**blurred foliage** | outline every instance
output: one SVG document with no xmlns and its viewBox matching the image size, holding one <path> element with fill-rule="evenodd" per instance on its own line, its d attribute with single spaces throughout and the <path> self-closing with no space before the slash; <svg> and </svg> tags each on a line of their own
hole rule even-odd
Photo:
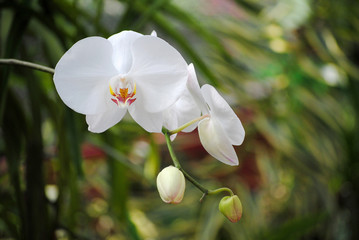
<svg viewBox="0 0 359 240">
<path fill-rule="evenodd" d="M 53 84 L 51 75 L 15 66 L 0 66 L 0 239 L 198 239 L 202 240 L 261 239 L 271 240 L 290 239 L 359 239 L 359 81 L 359 2 L 347 0 L 340 1 L 328 0 L 203 0 L 199 1 L 133 0 L 0 0 L 0 58 L 16 58 L 54 67 L 64 52 L 80 39 L 95 35 L 106 37 L 126 29 L 148 34 L 155 29 L 159 36 L 177 47 L 187 60 L 196 66 L 202 83 L 209 83 L 218 87 L 235 109 L 246 130 L 246 143 L 236 149 L 241 160 L 239 167 L 225 166 L 207 155 L 200 144 L 196 133 L 178 135 L 174 145 L 184 167 L 209 188 L 225 185 L 231 187 L 241 198 L 243 206 L 243 219 L 237 224 L 230 223 L 218 211 L 220 196 L 207 198 L 200 204 L 201 193 L 189 184 L 183 202 L 178 205 L 167 205 L 161 202 L 154 184 L 158 171 L 171 163 L 162 135 L 148 134 L 128 118 L 102 135 L 88 132 L 84 117 L 67 108 L 58 97 Z"/>
</svg>

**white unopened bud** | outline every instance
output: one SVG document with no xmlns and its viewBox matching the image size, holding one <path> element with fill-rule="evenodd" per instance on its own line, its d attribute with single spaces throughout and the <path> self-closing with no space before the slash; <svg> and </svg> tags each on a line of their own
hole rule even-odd
<svg viewBox="0 0 359 240">
<path fill-rule="evenodd" d="M 185 179 L 183 173 L 177 168 L 173 166 L 169 166 L 165 168 L 158 174 L 157 179 L 157 188 L 159 193 L 162 200 L 166 203 L 176 204 L 181 202 L 184 194 L 185 188 Z"/>
</svg>

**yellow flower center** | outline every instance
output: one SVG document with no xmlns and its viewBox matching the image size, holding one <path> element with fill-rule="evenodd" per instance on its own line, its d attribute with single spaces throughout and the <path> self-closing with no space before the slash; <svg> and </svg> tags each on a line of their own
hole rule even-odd
<svg viewBox="0 0 359 240">
<path fill-rule="evenodd" d="M 117 76 L 111 79 L 109 88 L 110 92 L 113 97 L 113 98 L 110 99 L 120 107 L 127 107 L 131 105 L 136 99 L 135 97 L 136 93 L 136 84 L 131 81 L 128 81 L 125 76 Z"/>
</svg>

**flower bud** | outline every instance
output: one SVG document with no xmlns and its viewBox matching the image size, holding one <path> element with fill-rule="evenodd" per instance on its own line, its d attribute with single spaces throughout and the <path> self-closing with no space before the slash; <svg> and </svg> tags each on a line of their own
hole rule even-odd
<svg viewBox="0 0 359 240">
<path fill-rule="evenodd" d="M 240 220 L 242 215 L 242 205 L 240 200 L 237 195 L 232 195 L 234 196 L 227 196 L 221 199 L 220 203 L 219 204 L 219 209 L 224 216 L 228 218 L 231 222 L 236 222 Z"/>
<path fill-rule="evenodd" d="M 185 179 L 183 173 L 177 168 L 173 166 L 169 166 L 165 168 L 158 174 L 157 179 L 157 188 L 161 198 L 164 202 L 169 203 L 176 204 L 181 202 L 184 194 L 185 188 Z"/>
</svg>

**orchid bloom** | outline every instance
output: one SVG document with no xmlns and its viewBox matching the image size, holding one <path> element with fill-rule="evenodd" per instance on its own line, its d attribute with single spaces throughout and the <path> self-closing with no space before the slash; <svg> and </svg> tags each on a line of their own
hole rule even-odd
<svg viewBox="0 0 359 240">
<path fill-rule="evenodd" d="M 193 65 L 191 64 L 189 67 L 190 72 L 187 86 L 199 108 L 200 108 L 204 118 L 198 124 L 198 130 L 201 143 L 208 153 L 223 163 L 230 165 L 238 165 L 238 158 L 232 145 L 241 145 L 244 139 L 245 132 L 240 120 L 225 100 L 219 94 L 214 87 L 207 84 L 203 85 L 200 89 Z"/>
<path fill-rule="evenodd" d="M 100 133 L 111 127 L 120 121 L 128 111 L 134 120 L 146 130 L 150 132 L 161 132 L 163 121 L 162 112 L 170 107 L 179 98 L 186 87 L 186 82 L 188 77 L 187 64 L 179 52 L 163 40 L 157 37 L 155 32 L 150 36 L 141 34 L 131 31 L 123 31 L 107 39 L 100 37 L 89 37 L 77 42 L 65 53 L 56 66 L 54 77 L 55 86 L 63 102 L 75 111 L 86 115 L 86 120 L 89 126 L 89 131 Z"/>
</svg>

